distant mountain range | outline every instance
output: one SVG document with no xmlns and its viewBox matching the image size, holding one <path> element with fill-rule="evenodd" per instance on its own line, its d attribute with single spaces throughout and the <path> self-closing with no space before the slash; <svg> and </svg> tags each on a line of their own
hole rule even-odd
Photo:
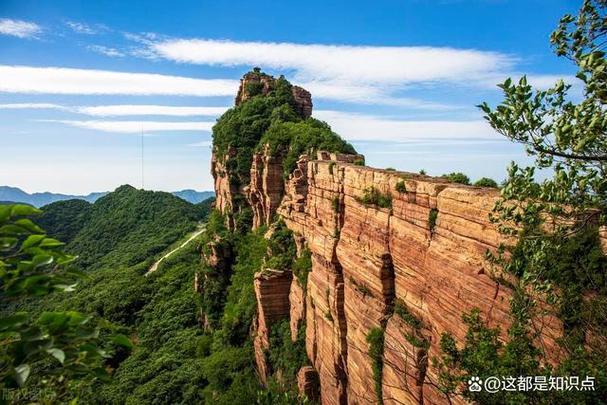
<svg viewBox="0 0 607 405">
<path fill-rule="evenodd" d="M 110 192 L 96 192 L 85 195 L 70 195 L 46 192 L 30 194 L 16 187 L 4 186 L 0 186 L 0 204 L 5 203 L 23 203 L 31 205 L 35 207 L 40 207 L 54 202 L 74 199 L 78 199 L 93 203 L 98 199 L 108 194 Z M 189 189 L 173 192 L 172 194 L 189 202 L 195 204 L 214 196 L 214 191 L 198 191 Z"/>
</svg>

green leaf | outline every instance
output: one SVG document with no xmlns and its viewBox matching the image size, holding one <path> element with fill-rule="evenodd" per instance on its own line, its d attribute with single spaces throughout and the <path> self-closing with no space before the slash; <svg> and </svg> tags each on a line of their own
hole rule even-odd
<svg viewBox="0 0 607 405">
<path fill-rule="evenodd" d="M 26 322 L 28 318 L 27 313 L 22 312 L 6 317 L 0 318 L 0 330 L 4 331 L 15 327 Z"/>
<path fill-rule="evenodd" d="M 53 247 L 57 247 L 66 245 L 64 243 L 52 238 L 46 238 L 40 243 L 40 247 L 48 247 L 46 248 Z"/>
<path fill-rule="evenodd" d="M 44 231 L 30 220 L 25 218 L 23 218 L 15 221 L 14 223 L 19 226 L 33 233 L 44 233 Z"/>
<path fill-rule="evenodd" d="M 57 359 L 61 364 L 63 364 L 65 360 L 65 353 L 61 350 L 57 348 L 50 348 L 52 349 L 48 349 L 47 352 Z"/>
<path fill-rule="evenodd" d="M 112 336 L 111 341 L 112 339 L 112 342 L 118 345 L 129 349 L 133 348 L 133 343 L 126 336 L 121 334 L 117 334 L 117 335 Z"/>
<path fill-rule="evenodd" d="M 9 218 L 12 207 L 11 205 L 0 205 L 0 223 L 5 221 Z"/>
<path fill-rule="evenodd" d="M 29 365 L 27 364 L 22 364 L 14 368 L 15 376 L 15 378 L 19 386 L 23 386 L 29 376 L 31 369 Z"/>
<path fill-rule="evenodd" d="M 39 244 L 45 237 L 45 235 L 30 235 L 22 244 L 21 249 L 26 249 Z"/>
<path fill-rule="evenodd" d="M 8 250 L 13 248 L 17 245 L 18 239 L 14 237 L 0 237 L 0 249 L 4 250 Z"/>
<path fill-rule="evenodd" d="M 49 265 L 53 263 L 54 259 L 51 255 L 39 254 L 41 255 L 37 255 L 33 258 L 32 263 L 35 267 L 40 267 Z"/>
</svg>

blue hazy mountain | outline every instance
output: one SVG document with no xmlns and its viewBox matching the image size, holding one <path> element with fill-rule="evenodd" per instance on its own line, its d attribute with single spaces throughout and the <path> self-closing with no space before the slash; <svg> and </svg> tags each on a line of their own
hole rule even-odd
<svg viewBox="0 0 607 405">
<path fill-rule="evenodd" d="M 172 194 L 185 200 L 191 203 L 196 204 L 201 202 L 207 199 L 215 196 L 214 191 L 198 191 L 190 189 L 186 189 L 184 190 L 172 192 Z"/>
<path fill-rule="evenodd" d="M 31 205 L 35 207 L 40 207 L 58 201 L 77 199 L 84 200 L 93 204 L 98 199 L 108 194 L 108 192 L 94 192 L 87 195 L 71 195 L 47 192 L 37 193 L 30 194 L 16 187 L 4 186 L 0 186 L 0 202 L 23 203 Z M 188 189 L 171 193 L 191 203 L 196 204 L 206 199 L 214 196 L 214 191 L 199 191 Z"/>
</svg>

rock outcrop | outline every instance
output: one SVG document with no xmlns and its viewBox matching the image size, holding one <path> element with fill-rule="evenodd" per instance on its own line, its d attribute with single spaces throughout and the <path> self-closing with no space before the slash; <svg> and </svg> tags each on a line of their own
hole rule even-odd
<svg viewBox="0 0 607 405">
<path fill-rule="evenodd" d="M 281 202 L 283 195 L 284 187 L 282 162 L 280 158 L 269 154 L 267 148 L 261 153 L 254 153 L 251 168 L 251 181 L 249 186 L 245 188 L 245 193 L 249 204 L 253 211 L 253 227 L 256 228 L 262 225 L 269 225 L 277 209 Z"/>
<path fill-rule="evenodd" d="M 293 277 L 291 271 L 278 271 L 267 269 L 255 274 L 254 287 L 257 303 L 257 316 L 254 326 L 254 338 L 255 358 L 259 375 L 260 375 L 262 382 L 266 382 L 270 372 L 265 354 L 265 351 L 269 348 L 270 330 L 271 326 L 276 322 L 289 316 L 290 310 L 289 294 Z"/>
<path fill-rule="evenodd" d="M 237 106 L 254 96 L 259 95 L 267 95 L 275 88 L 276 80 L 274 77 L 258 71 L 246 73 L 241 80 L 238 92 L 235 99 L 235 105 Z M 312 114 L 313 105 L 310 92 L 298 86 L 292 86 L 291 90 L 293 97 L 295 110 L 303 118 L 309 118 Z"/>
</svg>

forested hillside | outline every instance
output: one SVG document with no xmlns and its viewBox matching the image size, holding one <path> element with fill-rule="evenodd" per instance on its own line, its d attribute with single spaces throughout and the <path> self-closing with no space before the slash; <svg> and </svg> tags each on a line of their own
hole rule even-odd
<svg viewBox="0 0 607 405">
<path fill-rule="evenodd" d="M 118 348 L 108 341 L 104 349 L 110 356 L 103 361 L 112 379 L 98 378 L 71 387 L 67 392 L 56 383 L 39 377 L 38 373 L 51 365 L 53 360 L 34 363 L 30 383 L 41 388 L 50 387 L 48 399 L 52 402 L 78 397 L 81 403 L 125 403 L 135 404 L 148 403 L 196 403 L 201 401 L 203 393 L 200 389 L 205 379 L 202 363 L 208 341 L 200 326 L 198 301 L 192 285 L 194 274 L 200 265 L 199 241 L 194 240 L 165 260 L 153 274 L 144 275 L 160 253 L 182 244 L 194 228 L 207 219 L 213 199 L 194 205 L 170 194 L 137 190 L 129 186 L 123 186 L 92 204 L 79 200 L 62 201 L 45 206 L 41 215 L 34 219 L 52 235 L 68 242 L 65 251 L 81 255 L 73 264 L 87 274 L 70 292 L 57 292 L 40 299 L 32 298 L 19 301 L 4 310 L 18 307 L 36 316 L 47 311 L 77 311 L 90 315 L 101 325 L 101 337 L 119 333 L 129 336 L 133 349 Z"/>
<path fill-rule="evenodd" d="M 44 207 L 40 222 L 43 227 L 50 235 L 68 243 L 67 250 L 71 253 L 79 256 L 77 263 L 83 269 L 101 268 L 108 265 L 129 266 L 152 258 L 184 234 L 192 230 L 205 212 L 204 205 L 194 205 L 169 193 L 138 190 L 125 184 L 92 204 L 79 200 L 70 200 L 57 202 Z"/>
</svg>

